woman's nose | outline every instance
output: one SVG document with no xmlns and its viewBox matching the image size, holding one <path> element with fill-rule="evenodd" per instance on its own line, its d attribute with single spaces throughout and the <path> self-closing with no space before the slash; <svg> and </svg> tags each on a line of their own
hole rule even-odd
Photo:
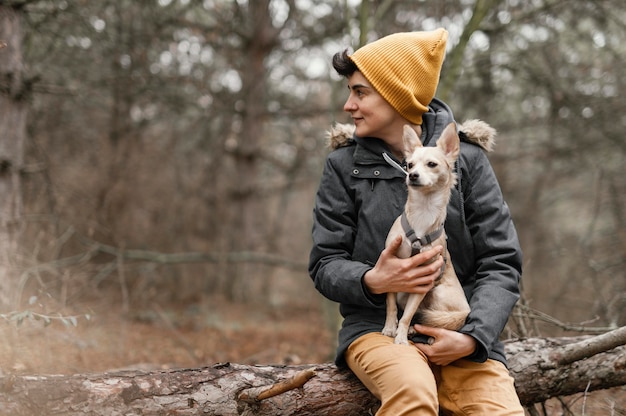
<svg viewBox="0 0 626 416">
<path fill-rule="evenodd" d="M 356 110 L 356 105 L 350 96 L 346 101 L 343 107 L 343 110 L 347 112 L 351 112 Z"/>
</svg>

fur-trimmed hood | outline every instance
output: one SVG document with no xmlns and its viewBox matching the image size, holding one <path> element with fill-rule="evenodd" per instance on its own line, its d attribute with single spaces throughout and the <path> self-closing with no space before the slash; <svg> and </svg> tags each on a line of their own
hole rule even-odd
<svg viewBox="0 0 626 416">
<path fill-rule="evenodd" d="M 492 152 L 495 145 L 496 130 L 484 121 L 477 119 L 470 119 L 458 125 L 460 139 L 477 145 L 488 152 Z M 351 144 L 354 140 L 353 136 L 355 128 L 353 124 L 348 124 L 336 123 L 330 130 L 325 133 L 328 141 L 328 146 L 333 150 Z"/>
</svg>

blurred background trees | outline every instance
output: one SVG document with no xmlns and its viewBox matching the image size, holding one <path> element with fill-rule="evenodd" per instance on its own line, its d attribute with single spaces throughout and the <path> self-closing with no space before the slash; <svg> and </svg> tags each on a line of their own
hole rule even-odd
<svg viewBox="0 0 626 416">
<path fill-rule="evenodd" d="M 234 301 L 277 305 L 320 303 L 306 272 L 313 200 L 326 153 L 325 132 L 333 122 L 348 122 L 341 108 L 346 95 L 344 82 L 331 71 L 330 58 L 334 53 L 394 32 L 446 27 L 451 35 L 439 93 L 453 108 L 458 121 L 481 117 L 499 131 L 496 152 L 490 156 L 517 224 L 525 255 L 523 308 L 538 309 L 565 323 L 606 327 L 626 325 L 625 227 L 626 83 L 626 13 L 621 0 L 585 1 L 548 0 L 525 2 L 515 0 L 435 1 L 338 0 L 136 0 L 0 0 L 0 61 L 0 240 L 3 253 L 0 275 L 4 311 L 15 309 L 32 296 L 51 296 L 65 304 L 87 302 L 93 296 L 110 296 L 112 302 L 139 305 L 154 301 L 195 302 L 218 293 Z M 529 334 L 542 329 L 520 324 L 510 331 Z M 8 206 L 19 195 L 20 204 Z"/>
</svg>

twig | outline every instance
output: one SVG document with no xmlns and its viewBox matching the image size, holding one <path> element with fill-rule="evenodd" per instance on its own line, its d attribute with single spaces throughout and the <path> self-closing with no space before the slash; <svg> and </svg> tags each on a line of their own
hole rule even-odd
<svg viewBox="0 0 626 416">
<path fill-rule="evenodd" d="M 84 264 L 91 260 L 96 253 L 93 249 L 88 252 L 52 261 L 51 262 L 38 264 L 27 269 L 21 273 L 18 285 L 18 294 L 16 308 L 21 304 L 21 297 L 25 287 L 31 276 L 31 275 L 38 276 L 40 271 L 45 270 L 54 272 L 58 269 L 78 264 Z"/>
<path fill-rule="evenodd" d="M 297 270 L 301 271 L 307 267 L 306 263 L 291 259 L 286 256 L 277 255 L 268 253 L 246 251 L 221 253 L 216 252 L 210 253 L 195 252 L 163 253 L 154 251 L 131 249 L 122 249 L 83 238 L 83 242 L 89 246 L 90 250 L 109 254 L 117 257 L 120 256 L 125 260 L 130 260 L 151 262 L 161 264 L 202 263 L 215 263 L 225 261 L 229 263 L 257 263 Z"/>
<path fill-rule="evenodd" d="M 532 320 L 534 319 L 554 325 L 564 330 L 574 332 L 583 332 L 601 334 L 615 329 L 615 327 L 595 327 L 587 326 L 583 323 L 579 324 L 575 324 L 565 323 L 545 313 L 538 311 L 527 306 L 519 304 L 515 307 L 523 312 L 514 312 L 512 316 L 524 318 L 525 317 Z"/>
<path fill-rule="evenodd" d="M 309 368 L 299 372 L 292 377 L 286 380 L 268 386 L 264 386 L 246 389 L 239 394 L 238 399 L 248 403 L 252 403 L 261 401 L 265 399 L 270 398 L 302 386 L 316 374 L 314 368 Z"/>
<path fill-rule="evenodd" d="M 585 414 L 586 406 L 586 402 L 590 385 L 591 385 L 591 381 L 589 381 L 583 395 L 582 411 L 582 415 L 584 416 Z"/>
<path fill-rule="evenodd" d="M 536 408 L 535 405 L 536 404 L 532 404 L 528 406 L 527 405 L 526 409 L 529 415 L 532 416 L 540 416 L 540 414 Z"/>
<path fill-rule="evenodd" d="M 117 268 L 121 291 L 123 304 L 123 312 L 128 314 L 129 308 L 129 296 L 125 273 L 124 268 L 123 247 L 118 250 L 116 261 L 117 261 Z"/>
<path fill-rule="evenodd" d="M 45 327 L 51 324 L 53 320 L 61 321 L 65 326 L 78 326 L 78 318 L 84 318 L 89 321 L 91 318 L 90 314 L 65 316 L 60 314 L 56 315 L 42 314 L 27 310 L 18 312 L 17 310 L 6 314 L 0 314 L 0 318 L 8 322 L 15 322 L 19 327 L 25 319 L 32 320 L 43 321 Z"/>
</svg>

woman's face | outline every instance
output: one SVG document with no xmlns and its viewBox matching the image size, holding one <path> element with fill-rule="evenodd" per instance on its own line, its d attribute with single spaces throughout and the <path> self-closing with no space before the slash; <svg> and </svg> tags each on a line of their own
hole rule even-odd
<svg viewBox="0 0 626 416">
<path fill-rule="evenodd" d="M 348 79 L 348 86 L 350 93 L 343 109 L 350 114 L 355 125 L 356 129 L 355 134 L 360 137 L 374 137 L 379 138 L 392 145 L 402 141 L 402 129 L 403 125 L 408 123 L 373 87 L 367 80 L 360 71 L 355 71 Z"/>
</svg>

